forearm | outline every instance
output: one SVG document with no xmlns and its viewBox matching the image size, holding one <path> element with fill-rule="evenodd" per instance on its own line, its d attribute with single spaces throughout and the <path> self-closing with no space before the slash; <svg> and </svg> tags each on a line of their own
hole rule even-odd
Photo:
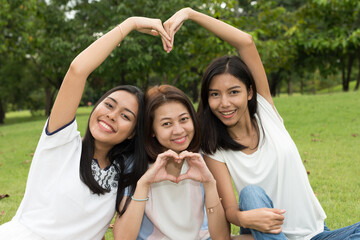
<svg viewBox="0 0 360 240">
<path fill-rule="evenodd" d="M 195 11 L 191 9 L 188 9 L 188 19 L 192 20 L 219 37 L 237 49 L 242 59 L 250 70 L 256 83 L 257 91 L 264 97 L 272 104 L 272 99 L 271 97 L 267 79 L 263 65 L 255 44 L 251 35 L 236 28 L 226 23 L 201 13 Z"/>
<path fill-rule="evenodd" d="M 196 11 L 189 8 L 189 13 L 188 15 L 189 19 L 195 22 L 222 39 L 240 51 L 247 48 L 251 48 L 255 47 L 252 37 L 247 33 L 240 30 L 224 22 L 202 13 Z"/>
<path fill-rule="evenodd" d="M 135 29 L 135 23 L 132 17 L 130 17 L 98 39 L 94 42 L 77 56 L 73 61 L 71 65 L 71 68 L 75 74 L 83 75 L 86 77 L 100 65 L 119 44 L 131 31 Z"/>
<path fill-rule="evenodd" d="M 124 239 L 136 239 L 139 233 L 140 228 L 144 213 L 146 201 L 139 201 L 131 200 L 126 210 L 123 215 L 117 218 L 115 222 L 113 231 L 115 240 Z M 146 199 L 148 195 L 149 189 L 149 185 L 143 183 L 140 178 L 137 184 L 137 186 L 133 196 L 136 199 Z"/>
<path fill-rule="evenodd" d="M 205 194 L 205 207 L 207 212 L 208 222 L 209 231 L 212 239 L 230 239 L 230 227 L 226 219 L 225 213 L 220 199 L 217 191 L 216 184 L 215 180 L 208 183 L 203 183 Z"/>
<path fill-rule="evenodd" d="M 235 207 L 230 207 L 225 210 L 227 220 L 232 224 L 237 226 L 244 227 L 245 227 L 246 223 L 240 220 L 242 219 L 241 216 L 243 213 L 238 208 L 234 206 Z"/>
<path fill-rule="evenodd" d="M 130 18 L 121 23 L 122 32 L 120 27 L 116 27 L 94 42 L 77 56 L 72 62 L 65 76 L 54 104 L 50 118 L 49 127 L 50 132 L 55 130 L 61 127 L 65 124 L 71 121 L 74 117 L 82 96 L 86 81 L 86 80 L 90 73 L 94 71 L 108 56 L 111 52 L 122 40 L 128 33 L 134 29 L 134 23 L 131 18 Z"/>
</svg>

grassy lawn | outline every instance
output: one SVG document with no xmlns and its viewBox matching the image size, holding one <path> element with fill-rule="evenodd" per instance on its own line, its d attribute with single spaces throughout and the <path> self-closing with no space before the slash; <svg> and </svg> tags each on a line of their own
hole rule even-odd
<svg viewBox="0 0 360 240">
<path fill-rule="evenodd" d="M 290 134 L 296 143 L 305 165 L 306 169 L 310 172 L 309 177 L 312 186 L 328 217 L 327 224 L 330 229 L 340 228 L 360 221 L 360 108 L 360 92 L 351 92 L 347 93 L 340 93 L 313 95 L 282 96 L 274 99 L 277 108 Z M 43 127 L 45 122 L 45 117 L 31 117 L 28 112 L 14 112 L 7 114 L 6 124 L 0 127 L 0 195 L 9 193 L 10 197 L 0 200 L 0 224 L 9 221 L 14 216 L 23 196 L 30 163 Z M 77 117 L 80 132 L 84 134 L 90 108 L 80 108 Z M 112 239 L 111 231 L 107 231 L 107 239 Z M 233 228 L 234 233 L 238 232 L 238 228 Z"/>
</svg>

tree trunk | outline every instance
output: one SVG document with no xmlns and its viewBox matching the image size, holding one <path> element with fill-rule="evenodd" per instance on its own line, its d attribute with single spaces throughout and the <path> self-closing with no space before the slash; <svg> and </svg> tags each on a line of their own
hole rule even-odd
<svg viewBox="0 0 360 240">
<path fill-rule="evenodd" d="M 163 73 L 163 84 L 168 84 L 168 80 L 167 75 L 166 73 Z"/>
<path fill-rule="evenodd" d="M 272 72 L 270 75 L 270 91 L 272 96 L 275 97 L 277 93 L 278 86 L 280 81 L 279 78 L 279 71 L 275 72 Z"/>
<path fill-rule="evenodd" d="M 359 87 L 360 83 L 360 55 L 358 55 L 358 65 L 359 63 L 358 72 L 357 81 L 355 86 L 354 91 L 357 91 Z"/>
<path fill-rule="evenodd" d="M 45 112 L 46 116 L 50 116 L 51 109 L 52 105 L 52 99 L 51 88 L 49 87 L 45 87 Z"/>
<path fill-rule="evenodd" d="M 199 97 L 198 88 L 198 83 L 195 81 L 193 81 L 191 85 L 192 91 L 191 90 L 192 94 L 192 99 L 193 103 L 196 103 L 197 102 Z"/>
<path fill-rule="evenodd" d="M 292 95 L 293 93 L 293 84 L 292 79 L 290 76 L 288 83 L 288 95 Z"/>
<path fill-rule="evenodd" d="M 343 82 L 342 83 L 343 87 L 343 91 L 347 92 L 349 89 L 349 85 L 351 73 L 353 63 L 354 59 L 354 55 L 353 54 L 349 54 L 348 58 L 348 62 L 344 61 L 342 65 L 342 78 Z"/>
<path fill-rule="evenodd" d="M 5 114 L 5 109 L 3 105 L 3 103 L 0 97 L 0 124 L 4 124 Z"/>
</svg>

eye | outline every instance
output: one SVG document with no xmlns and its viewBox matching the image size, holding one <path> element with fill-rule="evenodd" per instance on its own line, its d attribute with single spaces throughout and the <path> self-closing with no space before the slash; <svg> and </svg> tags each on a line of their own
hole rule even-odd
<svg viewBox="0 0 360 240">
<path fill-rule="evenodd" d="M 170 126 L 172 124 L 169 122 L 165 122 L 161 124 L 161 126 L 166 127 Z"/>
<path fill-rule="evenodd" d="M 230 95 L 234 95 L 239 93 L 239 91 L 237 90 L 232 90 L 231 92 L 230 90 Z"/>
<path fill-rule="evenodd" d="M 209 96 L 212 97 L 216 97 L 220 95 L 216 92 L 210 92 Z"/>
<path fill-rule="evenodd" d="M 179 120 L 182 122 L 187 122 L 185 121 L 189 120 L 189 117 L 183 117 Z"/>
<path fill-rule="evenodd" d="M 131 120 L 129 116 L 123 113 L 121 113 L 121 116 L 125 119 L 129 121 Z"/>
<path fill-rule="evenodd" d="M 113 108 L 113 105 L 111 103 L 105 102 L 103 103 L 109 108 Z"/>
</svg>

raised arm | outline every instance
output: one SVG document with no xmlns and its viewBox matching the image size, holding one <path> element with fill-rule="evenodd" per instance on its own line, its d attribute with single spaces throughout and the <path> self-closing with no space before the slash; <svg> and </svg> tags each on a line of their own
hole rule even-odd
<svg viewBox="0 0 360 240">
<path fill-rule="evenodd" d="M 79 54 L 72 62 L 65 76 L 55 101 L 49 120 L 48 131 L 52 132 L 60 128 L 71 121 L 74 117 L 82 96 L 85 84 L 87 78 L 108 56 L 112 51 L 131 31 L 135 30 L 156 36 L 156 35 L 160 34 L 163 42 L 163 47 L 167 52 L 171 46 L 170 39 L 163 27 L 160 19 L 152 19 L 140 17 L 130 17 L 97 40 Z"/>
<path fill-rule="evenodd" d="M 237 49 L 242 59 L 250 69 L 255 81 L 258 93 L 264 97 L 269 103 L 273 104 L 269 88 L 266 74 L 258 52 L 252 37 L 248 34 L 226 23 L 209 16 L 196 11 L 190 8 L 184 8 L 177 12 L 169 19 L 164 23 L 164 27 L 167 32 L 173 41 L 175 34 L 186 20 L 192 20 L 233 46 Z"/>
</svg>

